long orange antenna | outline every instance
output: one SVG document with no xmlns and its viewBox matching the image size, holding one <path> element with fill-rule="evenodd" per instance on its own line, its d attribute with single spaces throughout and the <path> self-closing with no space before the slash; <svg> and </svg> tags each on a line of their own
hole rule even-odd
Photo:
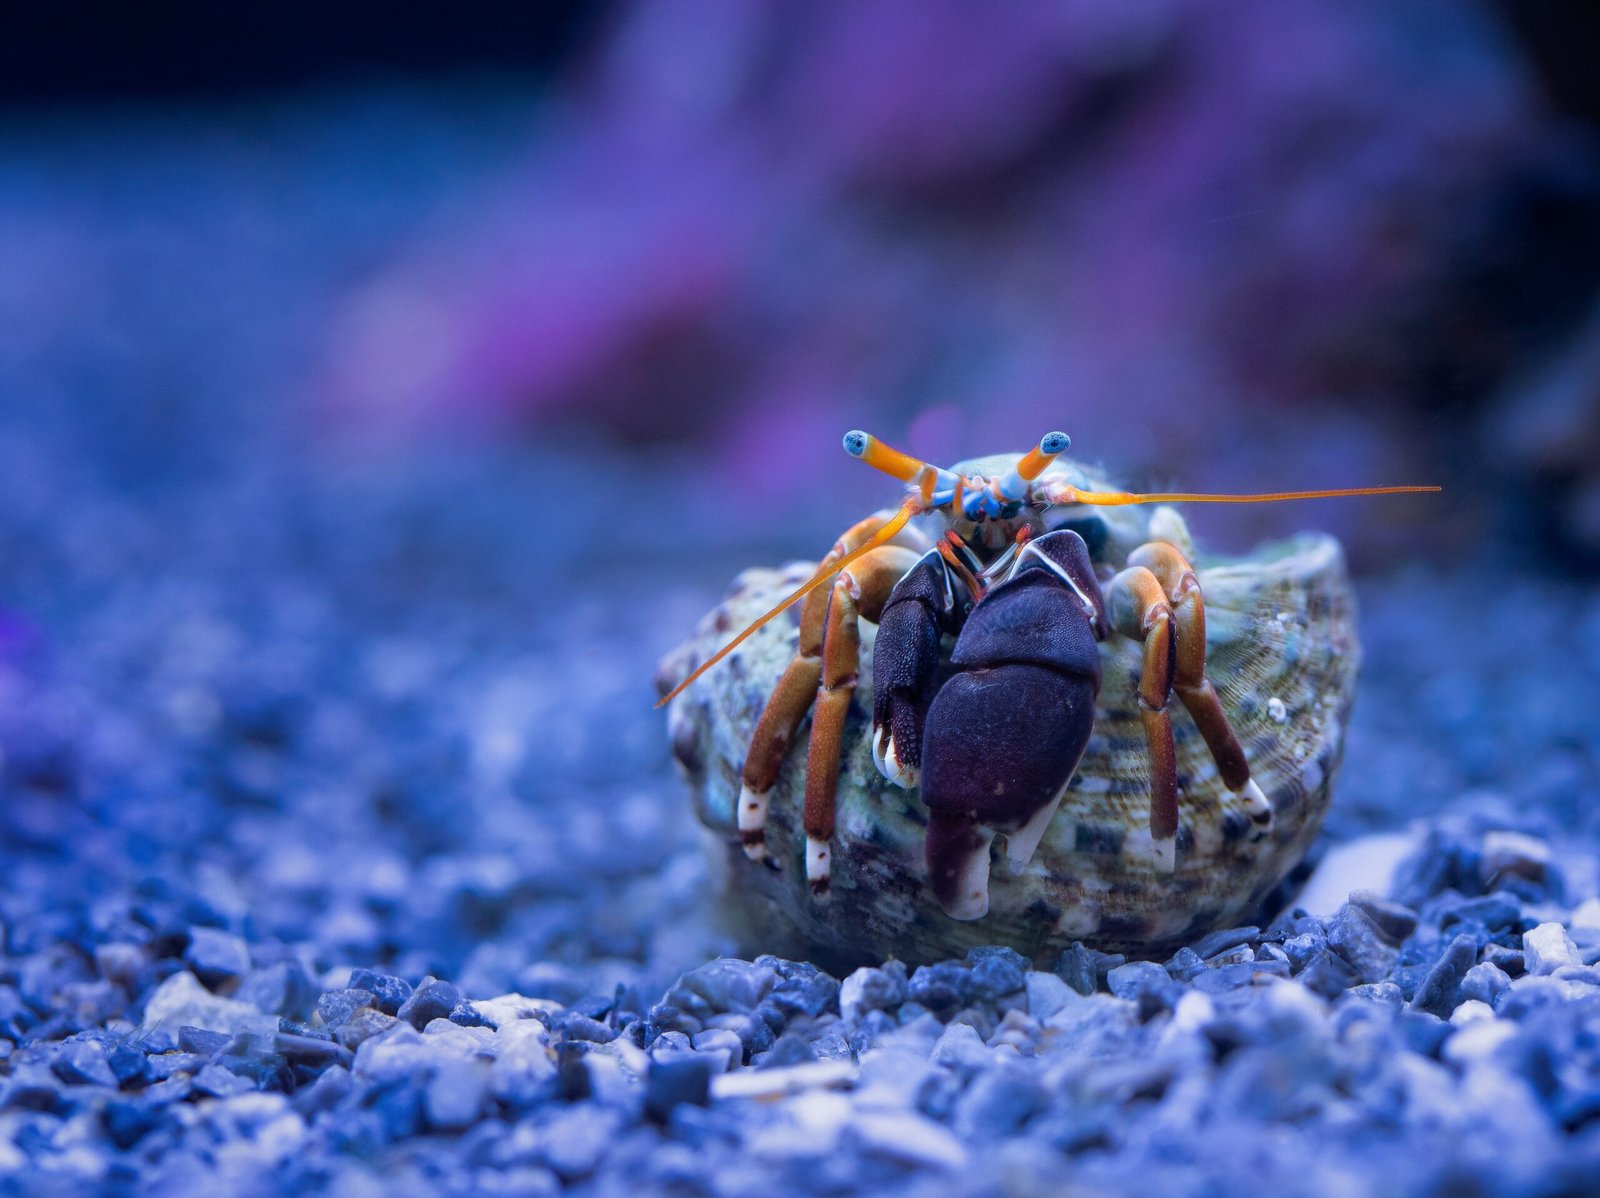
<svg viewBox="0 0 1600 1198">
<path fill-rule="evenodd" d="M 757 619 L 693 671 L 670 692 L 655 704 L 656 709 L 666 705 L 761 627 L 865 554 L 887 542 L 900 532 L 911 518 L 925 509 L 917 497 L 911 497 L 903 503 L 896 515 L 859 547 L 830 563 L 825 564 L 805 583 L 776 606 Z"/>
<path fill-rule="evenodd" d="M 1051 494 L 1051 502 L 1057 504 L 1079 503 L 1094 506 L 1119 506 L 1168 502 L 1199 503 L 1256 503 L 1327 498 L 1441 492 L 1440 486 L 1387 486 L 1377 487 L 1251 494 L 1157 493 L 1141 494 L 1122 492 L 1087 492 L 1069 486 Z"/>
</svg>

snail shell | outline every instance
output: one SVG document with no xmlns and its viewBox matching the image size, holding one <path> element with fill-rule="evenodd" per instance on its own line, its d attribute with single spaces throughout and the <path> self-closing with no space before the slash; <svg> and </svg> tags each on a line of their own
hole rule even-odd
<svg viewBox="0 0 1600 1198">
<path fill-rule="evenodd" d="M 1106 950 L 1158 955 L 1212 929 L 1246 923 L 1307 852 L 1322 823 L 1340 758 L 1359 659 L 1354 602 L 1339 545 L 1329 536 L 1306 533 L 1233 560 L 1195 558 L 1207 610 L 1208 671 L 1276 817 L 1270 837 L 1252 844 L 1249 821 L 1219 778 L 1204 742 L 1179 703 L 1172 703 L 1180 793 L 1177 869 L 1159 875 L 1138 849 L 1148 838 L 1148 765 L 1136 694 L 1142 646 L 1115 635 L 1101 645 L 1103 678 L 1094 736 L 1033 861 L 1017 867 L 995 845 L 988 916 L 968 923 L 945 916 L 927 889 L 922 845 L 926 815 L 917 790 L 901 790 L 881 778 L 870 753 L 871 662 L 876 626 L 862 624 L 862 675 L 846 727 L 833 852 L 832 894 L 819 902 L 807 890 L 802 823 L 805 757 L 802 744 L 793 745 L 771 795 L 766 835 L 771 862 L 752 863 L 741 849 L 735 815 L 745 751 L 764 702 L 796 649 L 798 606 L 762 629 L 670 705 L 669 733 L 722 878 L 724 905 L 737 928 L 764 951 L 802 952 L 838 967 L 891 957 L 914 963 L 947 959 L 979 945 L 1004 944 L 1045 965 L 1076 940 Z M 663 661 L 659 680 L 670 686 L 809 576 L 811 563 L 745 571 L 691 639 Z M 1172 508 L 1158 508 L 1129 525 L 1127 509 L 1117 511 L 1096 555 L 1113 569 L 1136 543 L 1155 535 L 1193 552 L 1183 520 Z M 1022 710 L 995 717 L 1028 719 Z"/>
</svg>

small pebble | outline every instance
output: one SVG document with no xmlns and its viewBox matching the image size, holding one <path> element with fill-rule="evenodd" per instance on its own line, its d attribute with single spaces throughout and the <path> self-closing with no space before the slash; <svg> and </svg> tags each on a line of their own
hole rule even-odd
<svg viewBox="0 0 1600 1198">
<path fill-rule="evenodd" d="M 686 1103 L 705 1107 L 709 1101 L 711 1077 L 719 1070 L 708 1057 L 690 1054 L 652 1062 L 646 1077 L 645 1110 L 653 1120 L 665 1123 L 676 1108 Z"/>
<path fill-rule="evenodd" d="M 1028 973 L 1025 985 L 1029 1014 L 1041 1021 L 1047 1019 L 1080 995 L 1057 974 L 1034 971 Z"/>
<path fill-rule="evenodd" d="M 435 1019 L 447 1019 L 462 999 L 455 985 L 429 975 L 397 1009 L 396 1015 L 419 1030 Z"/>
<path fill-rule="evenodd" d="M 83 1084 L 116 1087 L 120 1081 L 113 1071 L 105 1050 L 100 1044 L 92 1041 L 78 1041 L 64 1044 L 51 1063 L 51 1070 L 62 1080 L 71 1084 Z"/>
<path fill-rule="evenodd" d="M 1564 927 L 1557 922 L 1542 923 L 1522 936 L 1523 951 L 1527 972 L 1534 975 L 1550 974 L 1564 966 L 1581 965 L 1582 961 L 1576 946 Z"/>
<path fill-rule="evenodd" d="M 249 971 L 251 962 L 247 946 L 240 937 L 209 927 L 196 927 L 191 930 L 190 942 L 184 954 L 184 961 L 203 984 L 215 991 L 231 990 Z"/>
<path fill-rule="evenodd" d="M 1449 1018 L 1459 999 L 1463 979 L 1476 963 L 1478 948 L 1473 936 L 1463 934 L 1456 937 L 1445 950 L 1418 987 L 1411 1004 L 1413 1008 L 1444 1018 Z"/>
<path fill-rule="evenodd" d="M 1385 937 L 1379 926 L 1363 908 L 1353 903 L 1346 903 L 1329 922 L 1327 934 L 1329 946 L 1350 966 L 1362 982 L 1374 982 L 1383 979 L 1394 966 L 1398 956 L 1397 950 Z"/>
<path fill-rule="evenodd" d="M 1459 995 L 1463 1001 L 1479 1001 L 1493 1007 L 1501 994 L 1509 987 L 1511 979 L 1500 967 L 1488 961 L 1483 961 L 1469 969 L 1463 977 L 1459 989 Z"/>
<path fill-rule="evenodd" d="M 402 1005 L 414 993 L 411 985 L 401 978 L 363 968 L 354 969 L 347 984 L 349 989 L 365 991 L 373 995 L 371 1005 L 387 1015 L 397 1016 Z"/>
<path fill-rule="evenodd" d="M 346 988 L 324 992 L 318 1000 L 316 1010 L 323 1025 L 330 1028 L 337 1028 L 349 1023 L 355 1012 L 363 1008 L 372 1008 L 376 997 L 370 990 Z"/>
</svg>

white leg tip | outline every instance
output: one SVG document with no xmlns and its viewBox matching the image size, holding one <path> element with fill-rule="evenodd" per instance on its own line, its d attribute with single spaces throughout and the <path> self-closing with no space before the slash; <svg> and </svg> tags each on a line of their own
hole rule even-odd
<svg viewBox="0 0 1600 1198">
<path fill-rule="evenodd" d="M 1251 839 L 1259 840 L 1270 834 L 1274 821 L 1274 814 L 1270 802 L 1252 777 L 1237 793 L 1241 800 L 1242 809 L 1252 822 L 1253 827 Z"/>
<path fill-rule="evenodd" d="M 828 842 L 807 836 L 806 875 L 813 895 L 820 897 L 826 894 L 829 888 L 831 877 L 831 850 Z"/>
<path fill-rule="evenodd" d="M 1174 874 L 1176 866 L 1176 836 L 1153 838 L 1152 843 L 1151 859 L 1157 872 L 1166 875 Z"/>
<path fill-rule="evenodd" d="M 753 861 L 759 862 L 765 860 L 766 852 L 764 830 L 767 817 L 769 797 L 766 793 L 756 793 L 743 786 L 738 802 L 737 823 L 745 853 Z"/>
<path fill-rule="evenodd" d="M 983 888 L 964 891 L 958 900 L 946 912 L 951 918 L 962 921 L 975 921 L 987 915 L 989 907 L 989 896 L 986 884 Z"/>
<path fill-rule="evenodd" d="M 1065 791 L 1065 786 L 1020 828 L 1008 835 L 1006 843 L 1006 856 L 1011 863 L 1018 866 L 1025 866 L 1031 862 L 1059 807 Z"/>
<path fill-rule="evenodd" d="M 990 874 L 990 848 L 994 835 L 992 830 L 981 826 L 977 829 L 980 842 L 963 863 L 954 891 L 954 897 L 945 910 L 951 918 L 963 921 L 979 920 L 988 914 L 990 902 L 989 890 Z"/>
</svg>

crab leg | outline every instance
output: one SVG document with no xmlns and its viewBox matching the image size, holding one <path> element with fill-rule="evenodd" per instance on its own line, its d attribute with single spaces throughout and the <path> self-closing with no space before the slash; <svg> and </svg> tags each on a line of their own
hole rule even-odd
<svg viewBox="0 0 1600 1198">
<path fill-rule="evenodd" d="M 912 549 L 888 544 L 873 550 L 838 576 L 830 591 L 821 658 L 821 675 L 808 750 L 805 805 L 803 821 L 807 839 L 806 872 L 813 894 L 820 896 L 827 892 L 831 875 L 830 846 L 835 824 L 835 805 L 846 716 L 859 681 L 860 659 L 860 618 L 876 623 L 897 581 L 920 560 Z"/>
<path fill-rule="evenodd" d="M 1248 762 L 1214 688 L 1205 674 L 1206 655 L 1205 608 L 1203 595 L 1193 567 L 1176 547 L 1163 542 L 1150 542 L 1129 556 L 1129 566 L 1144 567 L 1154 574 L 1172 604 L 1177 642 L 1173 687 L 1207 744 L 1224 784 L 1238 797 L 1253 825 L 1253 840 L 1264 838 L 1274 821 L 1270 802 L 1252 778 Z"/>
<path fill-rule="evenodd" d="M 737 822 L 745 852 L 754 861 L 762 861 L 766 856 L 765 829 L 770 791 L 794 736 L 816 696 L 822 673 L 821 654 L 829 592 L 819 588 L 807 596 L 802 609 L 797 650 L 768 700 L 755 727 L 745 761 Z"/>
<path fill-rule="evenodd" d="M 1151 797 L 1149 827 L 1157 867 L 1168 874 L 1175 868 L 1175 840 L 1178 822 L 1175 744 L 1168 705 L 1175 671 L 1176 642 L 1174 610 L 1156 575 L 1144 566 L 1131 566 L 1114 577 L 1105 593 L 1112 626 L 1120 633 L 1142 642 L 1145 650 L 1137 696 L 1147 741 L 1151 770 Z"/>
<path fill-rule="evenodd" d="M 818 587 L 807 594 L 802 608 L 797 652 L 768 700 L 754 730 L 744 766 L 737 821 L 744 849 L 752 861 L 765 859 L 765 826 L 769 793 L 797 730 L 817 695 L 822 678 L 822 654 L 831 587 Z M 839 538 L 821 565 L 837 561 L 866 543 L 888 523 L 893 516 L 880 513 L 860 521 Z M 920 534 L 904 528 L 895 540 L 920 540 Z"/>
</svg>

